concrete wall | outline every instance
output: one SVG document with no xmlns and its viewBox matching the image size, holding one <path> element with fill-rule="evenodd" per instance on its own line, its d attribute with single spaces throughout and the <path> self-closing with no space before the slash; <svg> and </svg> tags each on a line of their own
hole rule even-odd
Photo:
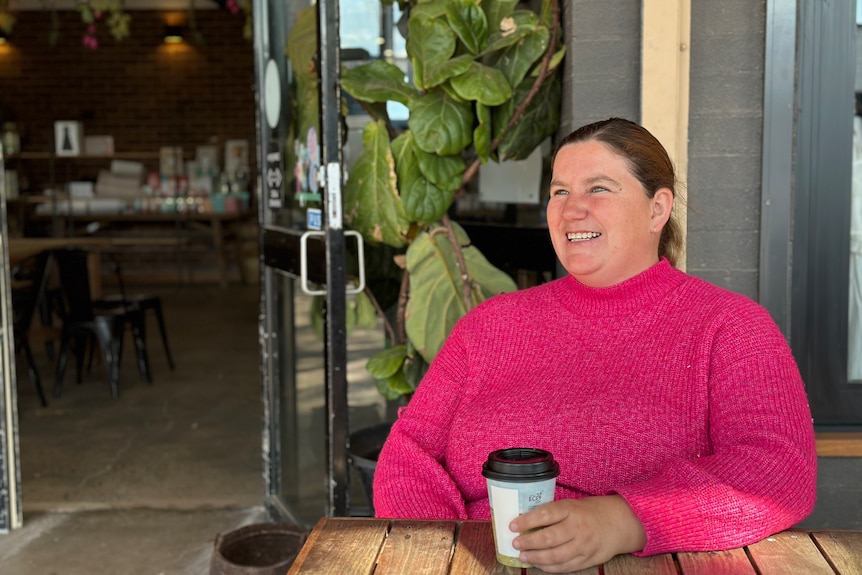
<svg viewBox="0 0 862 575">
<path fill-rule="evenodd" d="M 758 293 L 759 243 L 765 37 L 765 2 L 761 0 L 722 0 L 722 2 L 692 2 L 691 25 L 690 129 L 688 184 L 688 272 L 757 300 Z"/>
<path fill-rule="evenodd" d="M 682 191 L 688 203 L 688 272 L 756 299 L 757 297 L 759 255 L 760 195 L 765 25 L 765 2 L 761 0 L 724 0 L 720 2 L 692 2 L 691 45 L 689 174 Z M 641 59 L 641 2 L 637 0 L 610 0 L 598 3 L 588 0 L 569 0 L 563 12 L 567 52 L 563 105 L 563 134 L 590 122 L 616 115 L 639 120 Z"/>
<path fill-rule="evenodd" d="M 561 132 L 565 134 L 585 124 L 615 116 L 638 120 L 640 107 L 640 82 L 641 0 L 608 0 L 601 2 L 590 0 L 569 0 L 565 3 L 563 22 L 567 55 L 565 61 L 564 88 Z"/>
</svg>

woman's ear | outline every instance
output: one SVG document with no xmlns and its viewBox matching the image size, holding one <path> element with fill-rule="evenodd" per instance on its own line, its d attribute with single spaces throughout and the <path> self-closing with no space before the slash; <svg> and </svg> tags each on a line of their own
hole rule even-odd
<svg viewBox="0 0 862 575">
<path fill-rule="evenodd" d="M 657 232 L 662 230 L 669 219 L 671 214 L 674 201 L 673 192 L 668 188 L 660 188 L 654 195 L 652 199 L 652 213 L 651 217 L 652 221 L 651 229 Z"/>
</svg>

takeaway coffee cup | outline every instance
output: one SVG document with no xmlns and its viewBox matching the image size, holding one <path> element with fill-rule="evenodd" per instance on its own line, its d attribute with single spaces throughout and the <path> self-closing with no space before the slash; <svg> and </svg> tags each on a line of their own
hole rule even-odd
<svg viewBox="0 0 862 575">
<path fill-rule="evenodd" d="M 516 517 L 544 503 L 553 501 L 556 482 L 556 478 L 559 474 L 559 465 L 548 451 L 532 448 L 509 448 L 495 451 L 489 454 L 487 461 L 483 465 L 482 473 L 487 481 L 497 559 L 502 564 L 513 567 L 531 567 L 518 559 L 518 551 L 511 545 L 517 534 L 509 530 L 508 525 Z"/>
</svg>

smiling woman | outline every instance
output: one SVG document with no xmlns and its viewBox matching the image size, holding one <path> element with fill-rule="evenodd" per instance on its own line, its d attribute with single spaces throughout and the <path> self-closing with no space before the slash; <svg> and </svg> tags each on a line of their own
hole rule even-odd
<svg viewBox="0 0 862 575">
<path fill-rule="evenodd" d="M 491 509 L 481 465 L 490 452 L 516 446 L 548 450 L 561 465 L 554 500 L 519 516 L 508 525 L 521 560 L 549 572 L 567 572 L 597 565 L 620 553 L 647 555 L 680 551 L 720 550 L 744 546 L 797 523 L 811 512 L 815 498 L 816 455 L 810 409 L 800 375 L 785 339 L 765 309 L 753 301 L 676 270 L 671 263 L 681 246 L 671 215 L 675 177 L 666 151 L 645 128 L 626 120 L 614 118 L 581 128 L 562 140 L 554 157 L 548 223 L 554 249 L 570 275 L 539 286 L 493 297 L 476 307 L 457 323 L 407 406 L 400 413 L 381 452 L 374 480 L 374 508 L 379 517 L 451 519 L 490 519 Z"/>
</svg>

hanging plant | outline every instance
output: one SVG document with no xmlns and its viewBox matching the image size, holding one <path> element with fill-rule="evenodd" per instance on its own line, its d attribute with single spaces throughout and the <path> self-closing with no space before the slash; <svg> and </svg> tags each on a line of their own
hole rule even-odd
<svg viewBox="0 0 862 575">
<path fill-rule="evenodd" d="M 93 51 L 99 47 L 98 33 L 101 25 L 105 26 L 110 37 L 117 41 L 124 40 L 130 36 L 131 16 L 125 9 L 125 0 L 78 0 L 75 5 L 84 26 L 84 32 L 82 36 L 82 44 Z M 247 40 L 251 40 L 253 34 L 252 21 L 252 0 L 211 0 L 234 15 L 244 15 L 243 37 Z M 51 24 L 48 40 L 51 47 L 56 44 L 60 34 L 60 24 L 55 0 L 42 0 L 42 6 L 51 12 Z M 0 32 L 10 36 L 16 22 L 16 16 L 10 11 L 9 0 L 0 0 Z M 203 43 L 203 39 L 197 30 L 194 16 L 195 0 L 189 0 L 189 21 L 194 37 L 198 43 Z"/>
<path fill-rule="evenodd" d="M 0 31 L 7 35 L 11 34 L 15 24 L 16 20 L 13 14 L 8 11 L 8 0 L 0 0 Z"/>
<path fill-rule="evenodd" d="M 86 27 L 82 42 L 85 47 L 95 50 L 98 46 L 97 32 L 99 23 L 107 15 L 105 20 L 109 33 L 115 40 L 119 41 L 128 37 L 130 33 L 129 28 L 131 17 L 124 9 L 124 0 L 86 0 L 78 3 L 76 7 L 80 14 L 81 19 Z"/>
</svg>

